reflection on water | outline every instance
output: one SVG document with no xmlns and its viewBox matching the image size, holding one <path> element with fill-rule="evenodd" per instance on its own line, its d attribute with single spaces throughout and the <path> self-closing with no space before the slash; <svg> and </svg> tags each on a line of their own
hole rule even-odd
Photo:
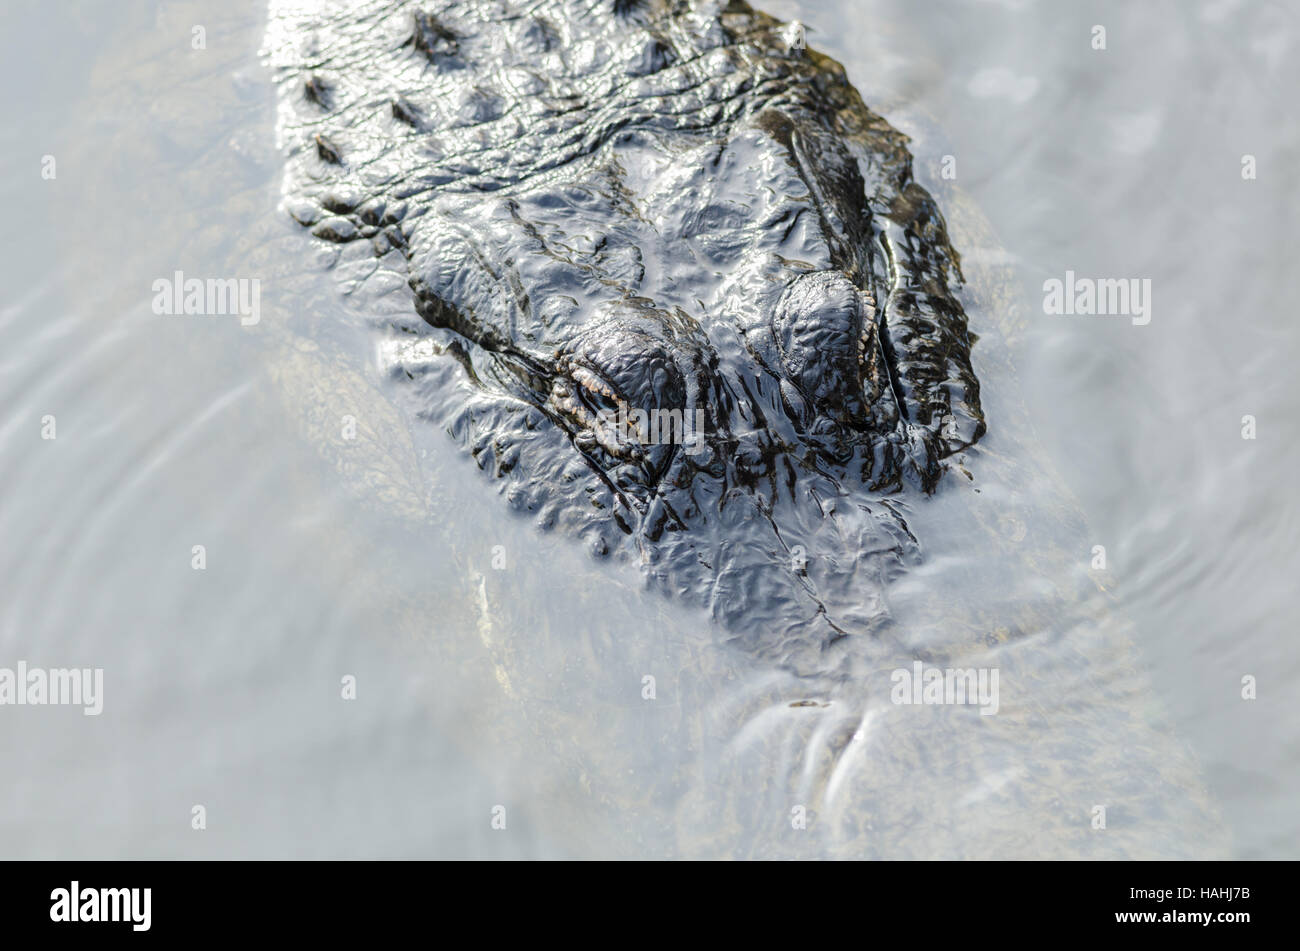
<svg viewBox="0 0 1300 951">
<path fill-rule="evenodd" d="M 981 369 L 992 434 L 975 483 L 905 507 L 930 557 L 891 594 L 900 644 L 863 662 L 863 692 L 836 696 L 721 654 L 702 621 L 638 590 L 637 578 L 509 515 L 490 485 L 435 432 L 406 447 L 434 498 L 434 520 L 421 529 L 361 500 L 341 479 L 301 403 L 312 391 L 273 335 L 277 317 L 309 311 L 342 353 L 366 354 L 326 280 L 312 293 L 310 246 L 279 216 L 268 76 L 257 60 L 262 11 L 107 4 L 73 14 L 28 10 L 3 65 L 7 88 L 25 90 L 4 130 L 3 179 L 10 216 L 26 225 L 0 238 L 3 534 L 0 663 L 105 668 L 105 715 L 49 706 L 0 709 L 8 781 L 0 791 L 0 834 L 12 856 L 459 855 L 519 856 L 605 853 L 613 830 L 631 853 L 716 847 L 738 853 L 793 802 L 817 801 L 814 828 L 862 836 L 860 854 L 947 853 L 964 832 L 926 826 L 927 817 L 1039 810 L 1032 780 L 1060 764 L 1025 738 L 1090 706 L 1083 732 L 1163 709 L 1194 752 L 1239 856 L 1293 855 L 1300 833 L 1287 795 L 1297 779 L 1297 654 L 1284 632 L 1298 519 L 1283 475 L 1294 470 L 1294 397 L 1283 325 L 1297 278 L 1283 263 L 1298 200 L 1281 171 L 1294 164 L 1298 129 L 1280 96 L 1295 84 L 1293 17 L 1264 4 L 1114 5 L 1075 15 L 1034 3 L 772 4 L 771 12 L 808 23 L 808 42 L 843 61 L 868 102 L 914 137 L 918 179 L 942 197 L 948 155 L 958 184 L 991 221 L 1030 306 L 1026 326 L 1005 345 L 991 326 Z M 988 525 L 1012 540 L 1038 527 L 1016 522 L 1064 488 L 1077 497 L 1087 524 L 1059 541 L 1077 546 L 1080 577 L 1099 544 L 1155 694 L 1089 625 L 1017 632 L 1035 653 L 996 646 L 958 659 L 1002 665 L 1002 710 L 992 718 L 948 710 L 921 734 L 887 702 L 891 671 L 917 653 L 964 643 L 937 602 L 1008 616 L 1079 579 L 1015 575 L 991 553 Z M 263 321 L 154 315 L 151 284 L 178 271 L 209 277 L 260 277 Z M 1152 280 L 1152 322 L 1042 315 L 1042 283 L 1066 274 Z M 1021 480 L 998 463 L 998 420 L 1012 418 L 1017 385 L 1050 468 Z M 725 817 L 710 810 L 712 792 L 729 783 L 751 790 Z M 867 795 L 877 801 L 866 833 L 846 805 Z M 1032 703 L 1006 686 L 1018 672 L 1037 683 Z M 1259 700 L 1240 700 L 1242 676 L 1259 677 Z M 1107 49 L 1089 48 L 1095 24 L 1107 26 Z M 1258 439 L 1241 439 L 1242 416 L 1256 417 Z M 1256 156 L 1258 179 L 1240 177 L 1245 153 Z M 207 829 L 191 828 L 194 805 L 206 807 Z M 57 159 L 55 179 L 40 177 L 44 155 Z M 356 677 L 356 700 L 341 698 L 345 676 Z M 972 290 L 972 316 L 994 319 Z M 206 49 L 193 49 L 194 25 L 205 26 Z M 917 829 L 907 845 L 885 827 Z"/>
</svg>

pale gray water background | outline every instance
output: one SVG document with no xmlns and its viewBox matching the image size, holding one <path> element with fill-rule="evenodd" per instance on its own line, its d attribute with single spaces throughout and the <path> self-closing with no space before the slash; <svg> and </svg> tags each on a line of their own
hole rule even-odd
<svg viewBox="0 0 1300 951">
<path fill-rule="evenodd" d="M 1202 2 L 1060 4 L 1027 0 L 969 2 L 769 5 L 773 13 L 809 23 L 808 41 L 844 62 L 867 102 L 886 100 L 929 116 L 931 128 L 885 114 L 913 137 L 918 179 L 934 187 L 944 154 L 956 158 L 957 180 L 990 220 L 1020 271 L 1031 305 L 1043 301 L 1043 281 L 1066 275 L 1152 279 L 1153 317 L 1146 327 L 1121 319 L 1047 316 L 1038 311 L 1016 360 L 1038 432 L 1088 516 L 1163 698 L 1199 756 L 1243 856 L 1295 856 L 1300 850 L 1300 654 L 1295 629 L 1300 512 L 1294 490 L 1300 432 L 1295 301 L 1300 294 L 1292 234 L 1300 215 L 1300 132 L 1293 101 L 1300 84 L 1300 12 L 1292 3 Z M 1260 700 L 1242 702 L 1240 678 L 1257 676 Z M 1254 182 L 1241 177 L 1243 154 L 1256 156 L 1259 172 Z M 1258 419 L 1258 440 L 1241 439 L 1242 416 Z M 1106 26 L 1107 50 L 1091 49 L 1093 25 Z"/>
<path fill-rule="evenodd" d="M 68 708 L 0 708 L 0 855 L 7 857 L 565 855 L 594 851 L 572 822 L 547 819 L 543 790 L 560 801 L 583 781 L 539 766 L 475 680 L 430 662 L 398 635 L 394 591 L 425 607 L 431 637 L 479 637 L 460 573 L 501 545 L 518 570 L 530 569 L 539 623 L 563 621 L 570 591 L 604 590 L 633 692 L 662 639 L 690 638 L 693 620 L 626 590 L 612 569 L 506 515 L 489 486 L 453 455 L 440 463 L 454 553 L 440 540 L 394 543 L 407 557 L 375 563 L 385 523 L 368 521 L 272 397 L 254 333 L 233 319 L 161 318 L 150 312 L 151 282 L 178 269 L 203 277 L 263 274 L 263 312 L 296 306 L 293 294 L 244 243 L 278 235 L 285 255 L 305 247 L 278 213 L 272 91 L 260 60 L 262 5 L 89 4 L 72 9 L 11 2 L 4 6 L 2 193 L 11 224 L 0 238 L 0 663 L 105 668 L 105 714 L 95 719 Z M 1300 780 L 1300 652 L 1294 636 L 1296 405 L 1292 226 L 1297 219 L 1296 14 L 1284 4 L 1097 4 L 1075 9 L 1047 3 L 771 4 L 769 12 L 809 23 L 809 42 L 844 62 L 865 100 L 914 137 L 918 178 L 937 192 L 940 157 L 955 156 L 959 183 L 990 219 L 1035 304 L 1048 276 L 1150 277 L 1155 288 L 1152 323 L 1035 314 L 1015 357 L 1040 436 L 1088 516 L 1163 702 L 1198 757 L 1241 856 L 1295 856 L 1300 837 L 1294 793 Z M 562 681 L 564 662 L 538 648 L 537 665 Z M 358 701 L 339 700 L 339 677 L 359 677 Z M 1241 675 L 1259 677 L 1259 701 L 1240 700 Z M 1257 156 L 1259 180 L 1241 180 L 1241 154 Z M 1107 26 L 1107 51 L 1089 48 L 1091 25 Z M 206 24 L 208 50 L 190 50 L 191 27 Z M 189 828 L 194 803 L 208 807 L 208 830 Z M 190 569 L 192 545 L 207 546 L 208 570 Z M 509 808 L 507 832 L 488 825 L 495 804 Z M 1258 418 L 1259 439 L 1240 439 L 1242 415 Z M 56 415 L 58 439 L 40 439 L 43 415 Z M 40 178 L 44 154 L 56 156 L 57 179 Z M 121 61 L 137 62 L 137 78 L 120 82 Z M 609 687 L 589 684 L 597 713 Z M 602 622 L 572 616 L 575 632 Z"/>
</svg>

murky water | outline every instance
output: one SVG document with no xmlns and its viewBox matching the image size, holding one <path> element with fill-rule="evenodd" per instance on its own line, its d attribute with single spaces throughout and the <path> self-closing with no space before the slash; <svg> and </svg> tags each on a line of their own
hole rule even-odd
<svg viewBox="0 0 1300 951">
<path fill-rule="evenodd" d="M 1015 262 L 1031 304 L 1043 301 L 1043 282 L 1072 270 L 1080 276 L 1151 279 L 1154 301 L 1149 325 L 1118 319 L 1035 315 L 1015 357 L 1039 437 L 1085 510 L 1095 544 L 1105 545 L 1121 608 L 1129 616 L 1161 697 L 1197 753 L 1243 856 L 1294 856 L 1300 844 L 1294 793 L 1300 778 L 1297 649 L 1288 629 L 1296 598 L 1288 579 L 1300 532 L 1300 515 L 1288 478 L 1297 461 L 1294 302 L 1300 278 L 1288 262 L 1288 231 L 1300 208 L 1300 194 L 1293 177 L 1300 130 L 1287 101 L 1297 82 L 1297 12 L 1284 4 L 1225 2 L 1090 5 L 1085 11 L 1032 1 L 879 5 L 881 19 L 901 25 L 905 52 L 850 13 L 789 12 L 823 28 L 808 35 L 844 61 L 870 103 L 872 90 L 927 113 L 945 140 L 915 129 L 918 175 L 928 186 L 941 175 L 942 155 L 955 156 L 958 179 L 990 219 Z M 1258 700 L 1242 701 L 1242 676 L 1258 677 Z M 1243 416 L 1257 420 L 1258 438 L 1242 440 Z M 1106 26 L 1106 50 L 1091 48 L 1096 25 Z M 1254 156 L 1257 178 L 1242 179 L 1245 155 Z"/>
<path fill-rule="evenodd" d="M 0 848 L 6 856 L 520 856 L 689 851 L 767 854 L 750 832 L 788 823 L 791 798 L 819 787 L 827 818 L 856 793 L 880 799 L 875 815 L 925 825 L 924 809 L 980 809 L 1052 760 L 1017 742 L 1017 697 L 1004 686 L 1007 726 L 985 731 L 947 721 L 927 735 L 903 732 L 875 700 L 848 703 L 847 722 L 788 708 L 800 685 L 720 653 L 704 620 L 640 591 L 636 576 L 510 515 L 487 481 L 434 432 L 403 448 L 376 426 L 374 439 L 435 492 L 435 524 L 418 529 L 359 495 L 321 444 L 301 377 L 272 332 L 289 315 L 308 313 L 365 377 L 366 344 L 327 279 L 314 280 L 310 247 L 280 212 L 270 79 L 259 59 L 263 5 L 113 4 L 68 11 L 19 5 L 7 15 L 3 180 L 12 226 L 0 238 L 0 387 L 1 665 L 104 668 L 104 713 L 88 718 L 77 707 L 0 707 Z M 772 4 L 770 12 L 807 23 L 809 43 L 842 60 L 868 103 L 913 137 L 918 178 L 941 197 L 956 183 L 991 222 L 1030 307 L 1024 333 L 977 348 L 993 440 L 979 476 L 997 471 L 997 425 L 1022 395 L 1050 473 L 1019 484 L 990 477 L 980 497 L 954 489 L 908 513 L 931 558 L 892 595 L 895 614 L 924 649 L 938 646 L 925 614 L 936 598 L 1006 606 L 1035 598 L 1034 581 L 1004 572 L 965 511 L 1029 512 L 1062 487 L 1077 498 L 1087 526 L 1059 541 L 1076 547 L 1080 573 L 1101 544 L 1140 669 L 1109 661 L 1106 638 L 1083 629 L 1033 632 L 1034 653 L 1001 658 L 1007 678 L 1024 666 L 1101 723 L 1131 686 L 1190 748 L 1237 856 L 1294 856 L 1300 837 L 1292 793 L 1300 776 L 1300 654 L 1288 632 L 1298 512 L 1286 476 L 1296 468 L 1296 394 L 1287 321 L 1299 280 L 1286 258 L 1300 197 L 1292 179 L 1300 128 L 1282 97 L 1296 87 L 1296 13 L 1268 4 L 1106 5 L 1071 14 L 1044 3 Z M 260 321 L 155 315 L 153 282 L 175 274 L 260 279 Z M 1042 313 L 1044 280 L 1079 277 L 1151 279 L 1150 322 Z M 698 805 L 729 783 L 763 788 L 773 774 L 772 805 L 757 791 L 723 818 Z M 863 854 L 946 853 L 942 837 L 905 846 L 886 832 Z M 1058 714 L 1044 686 L 1018 706 Z M 1069 673 L 1072 650 L 1093 659 L 1089 671 Z M 1258 678 L 1258 699 L 1242 700 L 1242 677 Z M 660 697 L 642 701 L 646 673 L 656 676 Z M 726 691 L 698 671 L 729 669 Z M 968 761 L 944 745 L 968 743 L 981 753 Z M 1242 179 L 1243 155 L 1254 156 L 1257 178 Z M 1258 438 L 1241 438 L 1245 415 L 1254 416 Z M 343 677 L 356 678 L 356 700 L 343 700 Z M 1106 49 L 1093 49 L 1094 25 L 1106 27 Z M 838 751 L 822 780 L 821 749 Z"/>
</svg>

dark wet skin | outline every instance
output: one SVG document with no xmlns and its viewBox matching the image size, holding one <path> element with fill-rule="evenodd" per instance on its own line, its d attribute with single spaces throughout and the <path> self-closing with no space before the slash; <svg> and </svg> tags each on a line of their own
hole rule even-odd
<svg viewBox="0 0 1300 951">
<path fill-rule="evenodd" d="M 336 253 L 335 269 L 393 354 L 393 375 L 414 415 L 450 430 L 502 484 L 511 504 L 583 539 L 595 553 L 631 554 L 664 590 L 707 606 L 739 644 L 801 674 L 833 671 L 847 636 L 876 636 L 889 628 L 883 590 L 920 552 L 892 499 L 935 491 L 948 463 L 985 432 L 965 316 L 953 293 L 959 265 L 933 199 L 913 181 L 905 137 L 867 109 L 837 63 L 811 51 L 789 48 L 782 24 L 741 4 L 545 0 L 517 6 L 488 2 L 372 3 L 295 26 L 294 43 L 271 53 L 280 70 L 287 209 Z M 647 443 L 608 424 L 622 402 L 628 410 L 703 412 L 703 444 Z M 405 306 L 367 309 L 366 295 L 391 297 L 396 282 Z"/>
</svg>

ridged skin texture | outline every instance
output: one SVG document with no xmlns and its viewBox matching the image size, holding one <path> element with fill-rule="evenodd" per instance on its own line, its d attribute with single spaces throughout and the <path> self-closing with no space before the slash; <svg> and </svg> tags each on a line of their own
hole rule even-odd
<svg viewBox="0 0 1300 951">
<path fill-rule="evenodd" d="M 286 210 L 328 250 L 336 276 L 373 326 L 403 399 L 417 417 L 450 430 L 501 483 L 511 504 L 584 539 L 595 553 L 635 556 L 653 581 L 677 597 L 704 603 L 744 647 L 800 673 L 833 671 L 844 635 L 878 634 L 888 623 L 883 587 L 919 555 L 918 544 L 889 500 L 893 495 L 934 491 L 951 457 L 984 434 L 965 316 L 955 297 L 959 264 L 934 201 L 913 179 L 906 138 L 866 108 L 837 62 L 790 44 L 786 26 L 742 3 L 491 2 L 341 3 L 276 0 L 268 54 L 278 73 Z M 619 409 L 676 412 L 688 428 L 703 423 L 698 444 L 613 427 Z"/>
</svg>

